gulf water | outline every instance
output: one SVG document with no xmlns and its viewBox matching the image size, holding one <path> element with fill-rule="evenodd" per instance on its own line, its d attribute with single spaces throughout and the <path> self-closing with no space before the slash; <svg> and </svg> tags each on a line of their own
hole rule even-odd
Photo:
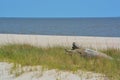
<svg viewBox="0 0 120 80">
<path fill-rule="evenodd" d="M 67 36 L 65 35 L 72 36 L 90 36 L 107 37 L 120 37 L 120 18 L 0 18 L 0 34 L 26 34 L 43 35 L 62 35 Z"/>
</svg>

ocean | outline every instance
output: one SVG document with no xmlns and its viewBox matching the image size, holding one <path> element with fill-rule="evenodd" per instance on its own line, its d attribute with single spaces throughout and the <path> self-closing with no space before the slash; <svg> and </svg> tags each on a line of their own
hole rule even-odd
<svg viewBox="0 0 120 80">
<path fill-rule="evenodd" d="M 120 37 L 120 19 L 119 17 L 117 18 L 0 18 L 0 34 L 25 34 L 42 35 L 58 35 L 67 36 L 65 35 L 72 36 L 89 36 L 106 37 Z"/>
</svg>

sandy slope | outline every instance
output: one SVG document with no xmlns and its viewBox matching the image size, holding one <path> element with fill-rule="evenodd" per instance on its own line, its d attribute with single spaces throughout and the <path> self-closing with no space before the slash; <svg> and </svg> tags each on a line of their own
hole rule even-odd
<svg viewBox="0 0 120 80">
<path fill-rule="evenodd" d="M 56 36 L 40 35 L 28 35 L 12 34 L 0 34 L 0 45 L 11 43 L 15 44 L 13 43 L 25 44 L 23 43 L 30 44 L 36 46 L 40 46 L 44 47 L 53 46 L 59 45 L 60 46 L 71 46 L 72 42 L 76 42 L 80 44 L 85 47 L 92 47 L 96 49 L 101 48 L 120 48 L 120 38 L 118 37 L 89 37 L 85 36 L 87 37 L 83 36 Z"/>
<path fill-rule="evenodd" d="M 36 46 L 48 47 L 49 46 L 58 46 L 56 45 L 63 46 L 71 46 L 72 42 L 77 42 L 83 46 L 86 47 L 92 47 L 97 49 L 98 48 L 108 48 L 106 47 L 115 48 L 120 48 L 120 38 L 100 37 L 92 37 L 74 36 L 57 36 L 39 35 L 27 35 L 9 34 L 0 34 L 0 45 L 4 45 L 9 43 L 12 44 L 16 43 L 21 44 L 25 44 L 23 43 L 30 44 Z M 25 72 L 24 73 L 17 77 L 15 77 L 15 73 L 11 74 L 10 73 L 11 67 L 12 69 L 13 64 L 8 63 L 4 62 L 0 62 L 0 80 L 107 80 L 105 76 L 102 74 L 94 73 L 90 72 L 78 71 L 75 73 L 70 72 L 66 71 L 59 71 L 54 69 L 52 70 L 45 70 L 43 71 L 41 67 L 38 67 L 39 69 L 31 71 L 28 71 L 32 69 L 34 68 L 32 67 L 27 67 L 21 68 L 17 70 L 14 72 L 18 71 L 18 72 L 20 71 L 21 73 L 21 69 Z"/>
<path fill-rule="evenodd" d="M 54 70 L 56 69 L 50 70 L 44 70 L 40 67 L 38 66 L 34 66 L 32 67 L 28 66 L 21 68 L 19 68 L 15 71 L 20 72 L 20 70 L 21 70 L 25 71 L 20 75 L 16 77 L 14 72 L 12 75 L 10 72 L 10 71 L 13 65 L 13 64 L 8 63 L 4 62 L 0 62 L 0 80 L 108 80 L 108 78 L 101 74 L 89 72 L 78 71 L 74 73 L 72 72 L 64 71 Z M 38 68 L 36 69 L 35 69 L 31 71 L 31 69 L 32 69 L 34 68 Z"/>
</svg>

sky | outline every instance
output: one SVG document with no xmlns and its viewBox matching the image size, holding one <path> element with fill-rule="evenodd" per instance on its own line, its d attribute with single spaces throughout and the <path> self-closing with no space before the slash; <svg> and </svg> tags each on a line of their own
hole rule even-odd
<svg viewBox="0 0 120 80">
<path fill-rule="evenodd" d="M 120 17 L 120 0 L 0 0 L 0 17 Z"/>
</svg>

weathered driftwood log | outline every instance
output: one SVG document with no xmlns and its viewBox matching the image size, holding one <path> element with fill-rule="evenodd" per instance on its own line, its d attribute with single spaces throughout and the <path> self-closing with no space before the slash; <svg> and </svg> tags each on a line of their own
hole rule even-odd
<svg viewBox="0 0 120 80">
<path fill-rule="evenodd" d="M 80 54 L 80 56 L 87 57 L 100 57 L 109 59 L 113 59 L 113 58 L 101 52 L 96 51 L 94 50 L 81 47 L 77 44 L 74 42 L 73 41 L 73 45 L 71 50 L 69 50 L 65 49 L 65 50 L 67 53 L 72 55 L 73 54 Z"/>
</svg>

